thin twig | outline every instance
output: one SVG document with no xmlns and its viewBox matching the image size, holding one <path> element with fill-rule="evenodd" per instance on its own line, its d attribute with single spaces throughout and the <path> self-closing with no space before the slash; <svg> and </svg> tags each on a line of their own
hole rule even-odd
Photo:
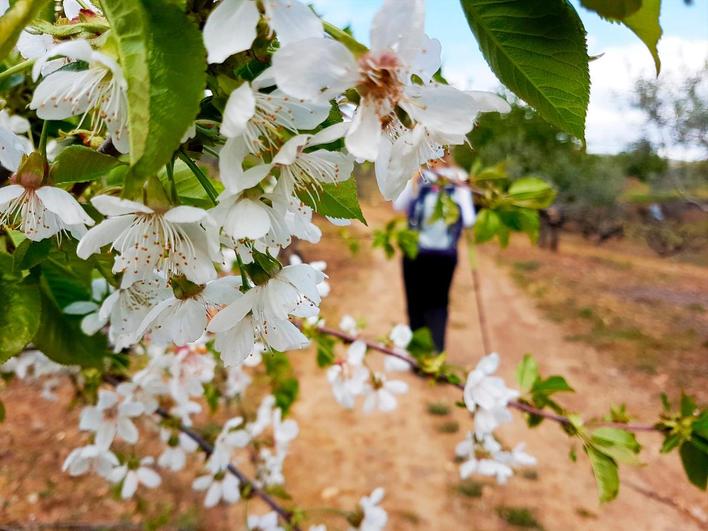
<svg viewBox="0 0 708 531">
<path fill-rule="evenodd" d="M 464 384 L 452 381 L 443 375 L 435 375 L 425 372 L 415 360 L 409 356 L 380 343 L 347 334 L 339 330 L 323 326 L 317 326 L 316 329 L 321 333 L 335 337 L 349 343 L 359 340 L 364 342 L 368 348 L 399 359 L 408 363 L 414 372 L 419 375 L 428 378 L 453 386 L 464 391 Z M 569 426 L 573 423 L 568 417 L 543 410 L 521 401 L 513 400 L 508 403 L 509 407 L 556 422 L 560 424 Z M 658 426 L 646 424 L 629 424 L 610 422 L 597 423 L 598 426 L 613 427 L 634 432 L 662 432 Z"/>
</svg>

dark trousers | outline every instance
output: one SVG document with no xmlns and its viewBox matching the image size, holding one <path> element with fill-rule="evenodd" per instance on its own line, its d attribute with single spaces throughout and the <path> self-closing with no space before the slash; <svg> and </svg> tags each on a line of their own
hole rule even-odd
<svg viewBox="0 0 708 531">
<path fill-rule="evenodd" d="M 431 332 L 434 344 L 440 353 L 444 350 L 446 328 L 448 316 L 449 292 L 453 276 L 457 263 L 457 254 L 444 254 L 420 253 L 414 260 L 404 256 L 403 261 L 403 273 L 406 295 L 409 326 L 413 331 L 426 326 Z"/>
</svg>

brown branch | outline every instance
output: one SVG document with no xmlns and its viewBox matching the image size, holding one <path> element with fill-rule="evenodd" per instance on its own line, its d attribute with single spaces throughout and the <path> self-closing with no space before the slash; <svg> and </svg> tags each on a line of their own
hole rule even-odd
<svg viewBox="0 0 708 531">
<path fill-rule="evenodd" d="M 359 340 L 364 342 L 368 348 L 399 359 L 409 364 L 414 373 L 420 376 L 453 386 L 464 391 L 464 384 L 451 381 L 447 377 L 426 373 L 415 360 L 408 355 L 380 343 L 349 335 L 339 330 L 323 326 L 317 326 L 316 329 L 321 333 L 338 338 L 345 342 L 350 343 Z M 521 401 L 513 400 L 508 403 L 509 407 L 568 426 L 573 424 L 568 417 L 543 410 Z M 656 425 L 644 424 L 630 424 L 611 422 L 603 422 L 598 425 L 605 427 L 612 427 L 634 432 L 662 432 L 661 428 Z"/>
</svg>

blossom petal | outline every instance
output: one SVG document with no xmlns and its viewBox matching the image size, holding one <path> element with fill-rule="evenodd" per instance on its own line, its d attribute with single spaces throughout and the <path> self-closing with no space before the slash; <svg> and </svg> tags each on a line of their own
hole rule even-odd
<svg viewBox="0 0 708 531">
<path fill-rule="evenodd" d="M 129 228 L 134 218 L 133 216 L 120 216 L 118 217 L 105 219 L 95 227 L 89 230 L 80 240 L 76 251 L 77 256 L 83 259 L 87 259 L 91 255 L 100 251 L 101 247 L 113 242 L 126 230 Z"/>
<path fill-rule="evenodd" d="M 232 303 L 220 311 L 209 323 L 208 330 L 215 333 L 224 332 L 235 326 L 238 323 L 252 310 L 254 301 L 257 294 L 258 288 L 255 288 L 240 296 Z"/>
<path fill-rule="evenodd" d="M 264 236 L 268 233 L 271 225 L 266 205 L 259 201 L 248 199 L 241 199 L 232 207 L 226 217 L 224 225 L 224 232 L 236 240 L 246 238 L 255 240 Z"/>
<path fill-rule="evenodd" d="M 101 213 L 107 216 L 115 216 L 134 213 L 153 213 L 154 211 L 145 205 L 141 203 L 107 195 L 98 195 L 91 199 L 92 205 Z"/>
<path fill-rule="evenodd" d="M 139 467 L 137 471 L 137 476 L 140 481 L 140 483 L 149 488 L 155 488 L 161 484 L 161 479 L 159 475 L 153 470 L 149 468 L 145 467 Z"/>
<path fill-rule="evenodd" d="M 197 223 L 208 217 L 208 213 L 203 209 L 191 206 L 182 205 L 171 209 L 164 214 L 164 219 L 169 222 L 174 223 Z"/>
<path fill-rule="evenodd" d="M 310 38 L 299 41 L 279 49 L 273 56 L 272 60 L 274 76 L 280 89 L 291 96 L 311 101 L 326 101 L 331 99 L 355 84 L 358 78 L 358 66 L 351 52 L 342 44 L 331 39 Z"/>
<path fill-rule="evenodd" d="M 63 189 L 51 186 L 42 186 L 35 191 L 47 210 L 57 215 L 68 225 L 84 224 L 90 226 L 94 225 L 94 221 L 83 209 L 73 196 Z"/>
<path fill-rule="evenodd" d="M 296 0 L 265 0 L 264 5 L 270 27 L 276 32 L 278 39 L 282 46 L 308 38 L 322 38 L 324 34 L 321 20 L 308 6 Z"/>
<path fill-rule="evenodd" d="M 247 123 L 255 115 L 256 104 L 253 90 L 247 82 L 241 85 L 230 94 L 225 107 L 223 115 L 223 120 L 220 129 L 221 134 L 229 138 L 234 138 L 243 134 L 246 130 Z"/>
<path fill-rule="evenodd" d="M 372 52 L 380 52 L 393 51 L 406 62 L 412 62 L 418 54 L 425 36 L 424 31 L 424 25 L 425 17 L 423 0 L 385 0 L 382 6 L 373 19 L 370 32 L 371 48 Z"/>
<path fill-rule="evenodd" d="M 377 114 L 376 107 L 374 103 L 365 98 L 358 107 L 353 118 L 351 126 L 345 138 L 345 144 L 350 153 L 356 157 L 370 161 L 375 161 L 377 157 L 382 131 L 381 123 Z"/>
<path fill-rule="evenodd" d="M 221 63 L 233 54 L 246 50 L 250 47 L 256 37 L 256 27 L 260 16 L 256 4 L 253 0 L 224 0 L 210 13 L 203 30 L 205 44 L 208 54 L 208 63 Z"/>
<path fill-rule="evenodd" d="M 0 188 L 0 207 L 21 196 L 25 192 L 25 188 L 18 184 L 12 184 Z M 1 128 L 0 132 L 2 132 Z M 0 149 L 2 149 L 1 145 Z"/>
<path fill-rule="evenodd" d="M 121 491 L 121 497 L 124 499 L 128 499 L 132 497 L 135 493 L 137 489 L 138 485 L 138 476 L 134 471 L 130 471 L 126 474 Z"/>
</svg>

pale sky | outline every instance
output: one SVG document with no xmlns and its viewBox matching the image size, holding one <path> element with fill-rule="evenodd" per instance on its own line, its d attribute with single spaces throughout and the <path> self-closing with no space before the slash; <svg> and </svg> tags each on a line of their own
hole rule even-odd
<svg viewBox="0 0 708 531">
<path fill-rule="evenodd" d="M 587 29 L 590 55 L 604 55 L 591 63 L 592 86 L 586 133 L 589 151 L 601 153 L 614 153 L 620 151 L 637 138 L 643 122 L 641 114 L 629 107 L 628 103 L 634 79 L 641 75 L 650 75 L 654 70 L 653 61 L 648 51 L 633 33 L 625 27 L 604 21 L 594 14 L 578 6 L 578 11 Z M 474 38 L 467 25 L 459 0 L 426 0 L 426 32 L 441 41 L 443 52 L 443 73 L 449 81 L 459 87 L 480 90 L 497 90 L 501 85 L 484 61 Z M 690 8 L 681 0 L 663 0 L 661 21 L 665 33 L 658 47 L 663 62 L 661 77 L 674 78 L 682 69 L 697 70 L 708 58 L 708 0 L 695 0 Z M 381 4 L 381 0 L 310 0 L 317 10 L 327 20 L 340 26 L 350 24 L 357 39 L 367 44 L 369 27 L 374 14 Z M 667 155 L 676 158 L 695 158 L 694 154 L 674 148 Z M 572 0 L 577 7 L 578 1 Z"/>
</svg>

